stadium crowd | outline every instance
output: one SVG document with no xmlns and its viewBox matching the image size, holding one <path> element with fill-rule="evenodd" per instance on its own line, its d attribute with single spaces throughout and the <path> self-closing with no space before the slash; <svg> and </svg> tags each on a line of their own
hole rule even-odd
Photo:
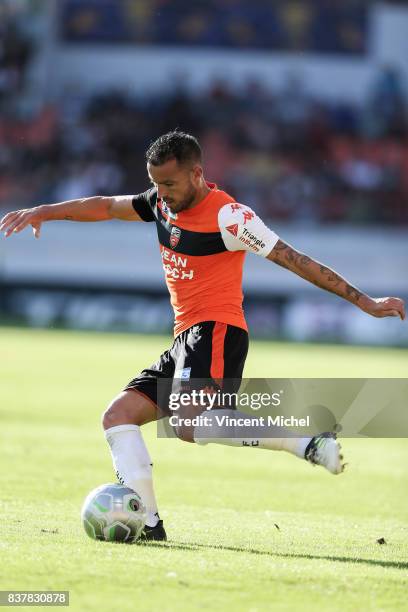
<svg viewBox="0 0 408 612">
<path fill-rule="evenodd" d="M 173 93 L 133 98 L 126 93 L 117 91 L 87 98 L 75 85 L 61 94 L 60 99 L 40 109 L 25 105 L 22 93 L 28 65 L 36 49 L 27 29 L 27 22 L 16 9 L 25 3 L 8 3 L 9 11 L 3 13 L 3 31 L 0 37 L 0 211 L 94 194 L 131 193 L 147 188 L 144 153 L 149 142 L 160 134 L 176 127 L 196 134 L 201 140 L 205 153 L 207 177 L 221 185 L 238 199 L 252 205 L 266 218 L 313 223 L 336 222 L 408 224 L 408 120 L 406 92 L 400 74 L 391 67 L 380 70 L 361 108 L 319 100 L 311 96 L 300 74 L 288 74 L 285 88 L 273 92 L 257 80 L 249 80 L 234 91 L 221 81 L 211 82 L 207 91 L 195 96 L 184 89 L 182 79 L 175 76 Z M 223 4 L 238 7 L 241 0 L 223 0 Z M 165 0 L 155 0 L 155 5 L 167 6 Z"/>
<path fill-rule="evenodd" d="M 406 106 L 397 74 L 390 69 L 381 74 L 364 107 L 359 109 L 340 104 L 330 105 L 311 98 L 298 76 L 289 76 L 286 88 L 279 92 L 269 92 L 258 81 L 249 81 L 241 91 L 232 91 L 223 83 L 214 81 L 206 94 L 193 97 L 180 88 L 168 97 L 132 98 L 122 92 L 112 92 L 88 99 L 81 96 L 77 90 L 66 91 L 58 104 L 44 108 L 34 117 L 3 115 L 0 119 L 0 205 L 3 209 L 96 194 L 141 192 L 147 185 L 143 153 L 149 142 L 159 134 L 175 127 L 192 132 L 200 138 L 205 152 L 207 176 L 231 192 L 238 199 L 254 206 L 261 213 L 269 218 L 316 223 L 330 221 L 408 223 L 408 130 Z"/>
</svg>

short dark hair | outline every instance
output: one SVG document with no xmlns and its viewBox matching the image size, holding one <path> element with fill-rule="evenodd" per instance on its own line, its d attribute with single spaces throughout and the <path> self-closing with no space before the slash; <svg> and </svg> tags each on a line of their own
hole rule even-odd
<svg viewBox="0 0 408 612">
<path fill-rule="evenodd" d="M 202 160 L 202 153 L 201 148 L 196 138 L 189 134 L 174 130 L 161 136 L 149 146 L 146 152 L 146 158 L 148 163 L 154 166 L 160 166 L 172 159 L 176 159 L 179 164 L 183 164 L 193 162 L 200 163 Z"/>
</svg>

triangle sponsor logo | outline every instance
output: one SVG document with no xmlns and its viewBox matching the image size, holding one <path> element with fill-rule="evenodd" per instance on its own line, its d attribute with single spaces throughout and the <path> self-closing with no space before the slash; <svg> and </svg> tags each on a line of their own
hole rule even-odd
<svg viewBox="0 0 408 612">
<path fill-rule="evenodd" d="M 233 236 L 237 237 L 238 233 L 238 224 L 232 224 L 234 225 L 226 226 L 226 230 L 228 230 Z"/>
</svg>

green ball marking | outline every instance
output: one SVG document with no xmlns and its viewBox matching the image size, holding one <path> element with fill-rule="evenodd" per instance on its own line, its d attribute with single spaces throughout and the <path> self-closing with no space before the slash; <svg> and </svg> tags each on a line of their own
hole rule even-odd
<svg viewBox="0 0 408 612">
<path fill-rule="evenodd" d="M 100 512 L 108 512 L 109 510 L 110 509 L 106 508 L 100 504 L 96 501 L 93 502 L 93 503 Z"/>
<path fill-rule="evenodd" d="M 112 526 L 109 530 L 109 540 L 111 541 L 115 541 L 115 538 L 116 526 Z"/>
</svg>

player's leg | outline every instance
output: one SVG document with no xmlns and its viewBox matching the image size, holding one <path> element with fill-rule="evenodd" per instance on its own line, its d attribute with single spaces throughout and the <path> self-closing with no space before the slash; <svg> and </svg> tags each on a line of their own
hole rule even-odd
<svg viewBox="0 0 408 612">
<path fill-rule="evenodd" d="M 340 473 L 343 469 L 340 447 L 333 434 L 326 433 L 313 437 L 298 437 L 285 428 L 273 426 L 260 427 L 256 425 L 252 426 L 225 425 L 238 418 L 248 419 L 249 415 L 228 407 L 222 407 L 205 412 L 206 422 L 195 427 L 176 427 L 176 434 L 182 439 L 190 442 L 194 441 L 200 444 L 215 443 L 241 447 L 262 448 L 272 450 L 284 450 L 298 457 L 323 466 L 333 473 Z M 193 353 L 186 352 L 185 364 L 191 365 L 191 376 L 202 377 L 210 376 L 213 380 L 223 380 L 223 385 L 231 392 L 238 390 L 248 349 L 248 334 L 242 329 L 221 323 L 215 323 L 210 329 L 204 328 L 200 335 L 201 339 Z M 190 407 L 183 410 L 189 416 Z M 228 416 L 231 420 L 219 419 Z M 208 336 L 210 336 L 210 349 L 208 345 Z M 197 361 L 197 356 L 201 356 L 201 361 Z M 210 365 L 206 365 L 210 355 Z"/>
<path fill-rule="evenodd" d="M 260 425 L 254 419 L 254 425 L 243 426 L 233 424 L 235 419 L 244 418 L 250 418 L 248 414 L 235 410 L 216 409 L 208 412 L 206 424 L 195 427 L 194 434 L 195 441 L 200 444 L 214 443 L 238 447 L 258 448 L 279 451 L 283 450 L 290 453 L 315 465 L 321 465 L 334 474 L 340 474 L 344 468 L 342 455 L 340 453 L 341 448 L 337 441 L 334 433 L 328 432 L 312 437 L 299 437 L 289 430 L 283 427 Z M 222 422 L 219 418 L 223 416 L 228 418 Z"/>
<path fill-rule="evenodd" d="M 147 519 L 143 537 L 150 540 L 166 540 L 166 535 L 159 514 L 153 484 L 152 469 L 153 465 L 142 435 L 141 426 L 150 422 L 155 421 L 163 416 L 157 406 L 157 379 L 161 377 L 172 377 L 174 368 L 167 350 L 150 369 L 146 369 L 129 383 L 124 390 L 111 403 L 103 415 L 103 426 L 106 438 L 109 444 L 114 466 L 119 480 L 137 492 L 141 497 L 147 509 Z"/>
<path fill-rule="evenodd" d="M 152 462 L 141 432 L 141 426 L 157 419 L 157 409 L 153 402 L 135 390 L 124 390 L 110 404 L 103 416 L 102 422 L 106 438 L 110 447 L 114 468 L 119 481 L 134 490 L 140 495 L 147 510 L 147 519 L 146 523 L 148 527 L 155 527 L 160 519 L 153 486 L 152 467 Z"/>
<path fill-rule="evenodd" d="M 123 425 L 129 423 L 139 426 L 141 426 L 150 422 L 157 420 L 157 407 L 150 399 L 140 393 L 136 393 L 134 389 L 125 389 L 116 397 L 111 402 L 103 415 L 103 426 L 105 430 L 111 427 Z"/>
</svg>

